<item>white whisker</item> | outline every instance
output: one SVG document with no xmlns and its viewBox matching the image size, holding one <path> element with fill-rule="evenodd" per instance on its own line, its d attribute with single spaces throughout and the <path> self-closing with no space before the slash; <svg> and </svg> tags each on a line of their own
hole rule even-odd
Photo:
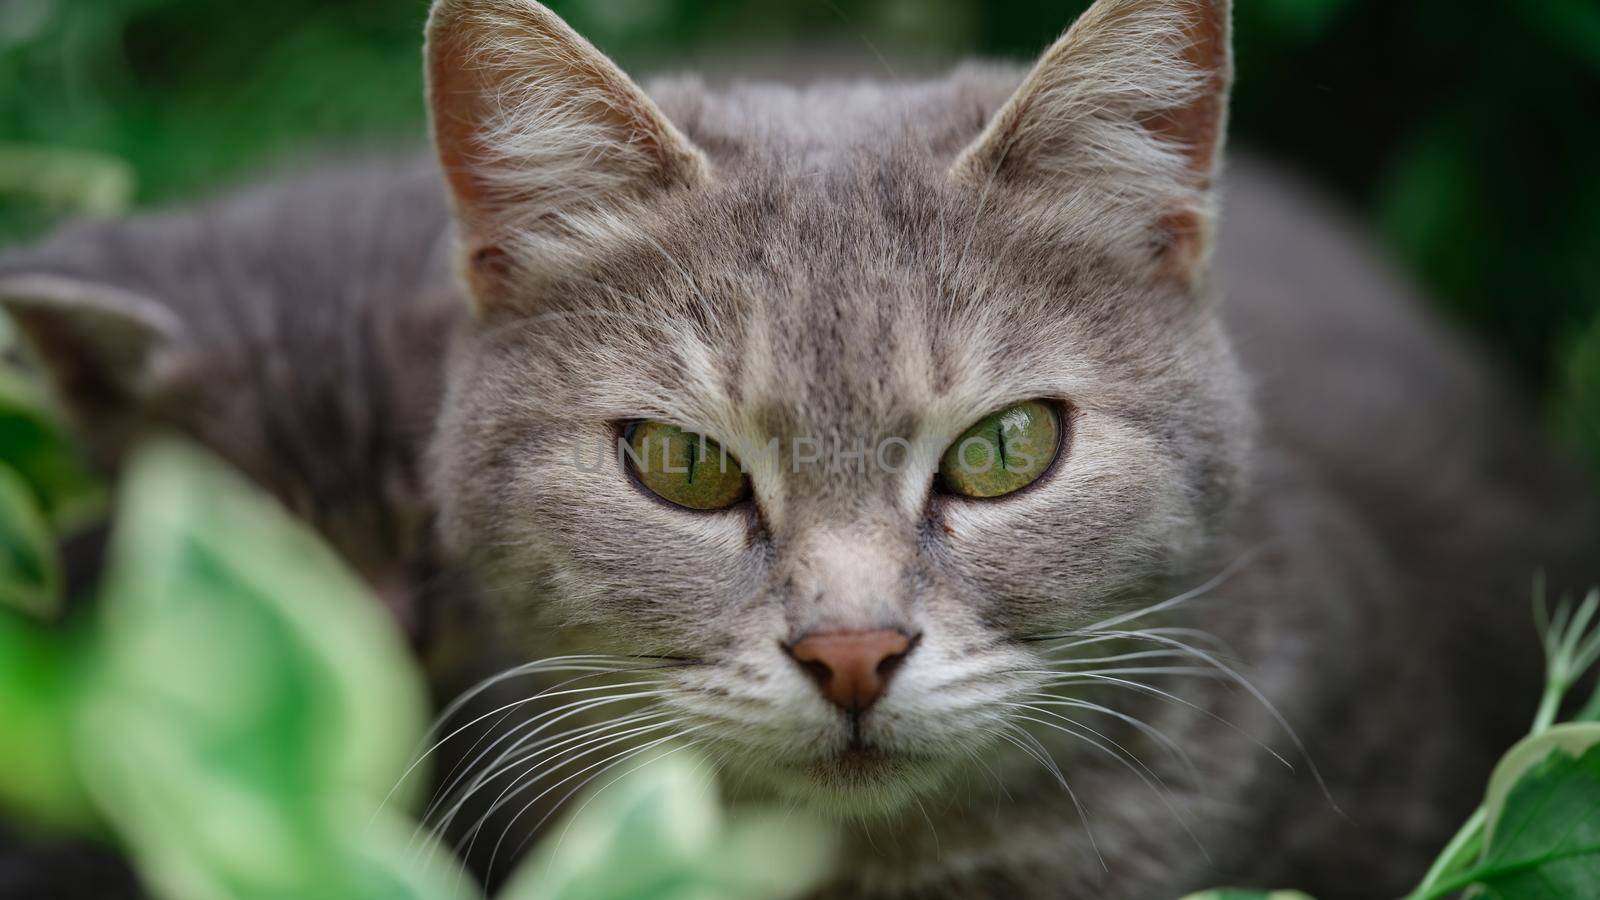
<svg viewBox="0 0 1600 900">
<path fill-rule="evenodd" d="M 518 779 L 526 776 L 536 780 L 578 758 L 597 744 L 615 737 L 628 737 L 665 724 L 658 721 L 671 714 L 665 711 L 645 712 L 570 729 L 528 748 L 517 758 L 497 762 L 452 799 L 450 809 L 434 828 L 437 833 L 447 829 L 472 798 L 493 782 L 508 775 L 513 777 L 484 816 L 492 815 L 499 802 L 518 785 Z M 542 770 L 541 766 L 555 760 L 564 760 Z M 480 819 L 468 833 L 480 828 L 484 822 Z"/>
<path fill-rule="evenodd" d="M 672 726 L 677 723 L 669 721 L 634 727 L 619 733 L 604 735 L 601 740 L 587 742 L 580 748 L 575 748 L 557 758 L 555 764 L 527 772 L 523 778 L 509 786 L 486 811 L 477 817 L 456 844 L 457 853 L 465 859 L 470 856 L 483 829 L 491 819 L 519 796 L 549 776 L 580 760 L 587 754 L 602 751 L 640 736 Z M 551 789 L 567 782 L 572 776 L 568 776 L 537 795 L 507 823 L 507 830 L 514 826 L 516 819 L 549 793 Z M 581 774 L 589 769 L 585 768 L 573 774 Z"/>
<path fill-rule="evenodd" d="M 1109 872 L 1109 868 L 1095 840 L 1086 809 L 1070 786 L 1058 767 L 1045 749 L 1029 733 L 1012 723 L 1007 723 L 1002 731 L 996 734 L 1042 764 L 1054 777 L 1067 794 L 1079 815 L 1084 827 L 1085 834 L 1095 855 L 1104 871 Z M 1031 749 L 1007 732 L 1011 732 L 1032 743 L 1037 750 Z"/>
<path fill-rule="evenodd" d="M 547 788 L 531 799 L 513 815 L 492 851 L 486 872 L 492 873 L 497 857 L 506 837 L 517 820 L 552 791 L 575 778 L 597 768 L 602 772 L 617 764 L 670 741 L 678 739 L 695 730 L 692 728 L 685 731 L 654 739 L 642 746 L 621 752 L 571 774 Z M 657 726 L 656 728 L 666 727 L 678 723 L 672 722 Z M 548 814 L 537 823 L 541 824 L 548 818 Z M 587 781 L 573 790 L 581 789 Z"/>
<path fill-rule="evenodd" d="M 1007 704 L 1047 715 L 1068 724 L 1051 723 L 1024 714 L 1019 718 L 1056 730 L 1080 740 L 1105 753 L 1131 772 L 1161 800 L 1205 858 L 1210 861 L 1209 853 L 1192 829 L 1186 817 L 1176 804 L 1170 788 L 1163 779 L 1138 757 L 1115 740 L 1092 728 L 1066 716 L 1027 704 Z M 1076 731 L 1071 726 L 1081 728 L 1096 737 L 1092 738 Z"/>
<path fill-rule="evenodd" d="M 469 777 L 486 755 L 502 742 L 524 732 L 546 718 L 597 700 L 592 697 L 581 698 L 535 715 L 494 740 L 469 764 L 464 764 L 466 754 L 471 754 L 517 709 L 539 701 L 563 696 L 611 690 L 623 690 L 662 683 L 658 681 L 648 680 L 561 690 L 556 689 L 579 679 L 570 679 L 537 694 L 511 702 L 478 717 L 453 731 L 441 744 L 452 739 L 463 731 L 498 713 L 499 717 L 474 743 L 452 769 L 435 793 L 435 802 L 429 805 L 430 811 L 440 798 L 456 788 L 462 778 Z M 650 695 L 655 692 L 640 692 L 599 700 L 618 700 Z M 568 716 L 561 715 L 535 729 L 533 734 Z"/>
<path fill-rule="evenodd" d="M 1197 767 L 1188 753 L 1174 740 L 1158 729 L 1143 720 L 1107 706 L 1076 698 L 1068 698 L 1042 692 L 1028 696 L 1034 703 L 1047 706 L 1059 705 L 1107 715 L 1127 724 L 1158 743 L 1177 761 L 1185 767 L 1191 779 L 1198 784 L 1201 778 Z"/>
<path fill-rule="evenodd" d="M 1231 680 L 1250 694 L 1268 713 L 1287 735 L 1300 755 L 1305 761 L 1325 798 L 1336 812 L 1343 813 L 1332 796 L 1321 773 L 1298 734 L 1263 692 L 1237 671 L 1204 651 L 1189 647 L 1174 639 L 1157 636 L 1157 640 L 1185 648 L 1223 673 Z"/>
<path fill-rule="evenodd" d="M 1266 548 L 1267 544 L 1260 544 L 1243 552 L 1217 574 L 1196 587 L 1167 599 L 1139 609 L 1115 615 L 1079 629 L 1075 629 L 1064 636 L 1109 629 L 1125 623 L 1166 611 L 1203 596 L 1229 580 L 1243 568 L 1256 560 Z"/>
<path fill-rule="evenodd" d="M 584 671 L 598 674 L 624 670 L 598 666 L 596 660 L 617 658 L 588 655 L 550 658 L 521 665 L 486 679 L 461 694 L 434 718 L 434 723 L 424 735 L 420 744 L 427 745 L 444 725 L 469 702 L 484 691 L 509 679 L 525 675 L 558 671 Z M 514 708 L 518 704 L 510 704 L 477 718 L 442 738 L 437 739 L 426 749 L 414 754 L 414 760 L 400 776 L 374 812 L 372 821 L 378 816 L 419 766 L 446 743 L 467 728 L 497 713 Z"/>
<path fill-rule="evenodd" d="M 439 800 L 449 796 L 460 786 L 460 781 L 478 771 L 483 759 L 504 741 L 513 740 L 512 744 L 487 768 L 491 771 L 501 765 L 506 758 L 526 746 L 527 742 L 553 725 L 572 717 L 607 705 L 634 700 L 653 699 L 670 693 L 662 690 L 646 690 L 598 697 L 587 697 L 568 702 L 532 717 L 494 740 L 463 770 L 461 775 L 441 786 L 436 803 L 429 806 L 429 814 Z M 624 690 L 660 682 L 634 682 L 623 685 L 608 685 L 537 695 L 525 702 L 576 693 L 584 693 L 602 690 Z"/>
<path fill-rule="evenodd" d="M 1191 701 L 1142 682 L 1121 678 L 1090 673 L 1077 673 L 1076 677 L 1084 679 L 1091 682 L 1123 687 L 1152 694 L 1170 702 L 1182 705 L 1223 725 L 1250 740 L 1290 770 L 1294 770 L 1293 764 L 1258 738 L 1250 734 L 1231 721 Z"/>
</svg>

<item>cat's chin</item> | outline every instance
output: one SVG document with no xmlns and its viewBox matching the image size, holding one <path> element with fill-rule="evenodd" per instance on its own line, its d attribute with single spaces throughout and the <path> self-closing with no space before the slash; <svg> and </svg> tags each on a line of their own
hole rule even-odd
<svg viewBox="0 0 1600 900">
<path fill-rule="evenodd" d="M 792 761 L 761 766 L 758 778 L 785 799 L 798 802 L 816 814 L 842 819 L 877 818 L 892 815 L 912 806 L 918 798 L 938 789 L 947 779 L 947 766 L 932 758 L 911 756 L 867 748 L 852 748 L 806 761 Z"/>
</svg>

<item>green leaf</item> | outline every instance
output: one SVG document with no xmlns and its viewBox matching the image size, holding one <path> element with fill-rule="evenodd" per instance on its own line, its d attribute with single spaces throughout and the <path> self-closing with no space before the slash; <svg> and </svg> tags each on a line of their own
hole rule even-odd
<svg viewBox="0 0 1600 900">
<path fill-rule="evenodd" d="M 50 629 L 0 609 L 0 808 L 31 825 L 79 831 L 94 831 L 98 817 L 73 764 L 72 744 L 76 712 L 88 656 L 88 645 L 83 634 Z"/>
<path fill-rule="evenodd" d="M 1520 15 L 1540 34 L 1553 44 L 1565 50 L 1575 58 L 1583 61 L 1589 69 L 1600 71 L 1600 10 L 1589 0 L 1543 0 L 1538 3 L 1516 4 L 1508 9 Z"/>
<path fill-rule="evenodd" d="M 1564 359 L 1563 390 L 1557 394 L 1557 423 L 1581 451 L 1595 473 L 1600 474 L 1600 309 L 1577 338 Z"/>
<path fill-rule="evenodd" d="M 1492 844 L 1498 823 L 1503 815 L 1506 802 L 1516 787 L 1531 769 L 1547 760 L 1554 751 L 1568 756 L 1580 757 L 1590 748 L 1600 743 L 1600 723 L 1568 723 L 1554 726 L 1537 735 L 1531 736 L 1520 741 L 1504 754 L 1491 775 L 1486 794 L 1487 819 L 1488 823 L 1487 839 Z"/>
<path fill-rule="evenodd" d="M 1434 891 L 1436 897 L 1474 884 L 1491 896 L 1529 900 L 1559 900 L 1600 895 L 1600 723 L 1561 724 L 1519 743 L 1502 759 L 1490 781 L 1487 803 L 1489 822 L 1483 855 L 1472 869 Z"/>
<path fill-rule="evenodd" d="M 148 446 L 136 454 L 125 476 L 104 596 L 100 665 L 75 740 L 84 778 L 153 893 L 169 900 L 319 897 L 438 900 L 459 896 L 457 872 L 446 864 L 424 866 L 406 853 L 406 829 L 393 810 L 375 818 L 373 812 L 399 779 L 423 728 L 424 689 L 391 622 L 363 586 L 318 538 L 221 464 L 187 445 L 170 442 Z"/>
<path fill-rule="evenodd" d="M 1276 27 L 1301 38 L 1313 37 L 1326 30 L 1333 21 L 1353 5 L 1351 0 L 1269 0 L 1253 12 Z"/>
<path fill-rule="evenodd" d="M 499 896 L 501 900 L 778 900 L 803 895 L 821 883 L 831 868 L 834 849 L 833 837 L 825 827 L 802 816 L 763 810 L 744 810 L 725 819 L 702 763 L 670 749 L 634 766 L 627 774 L 589 794 L 563 824 L 553 828 Z"/>
<path fill-rule="evenodd" d="M 37 619 L 52 619 L 60 612 L 61 575 L 53 534 L 32 493 L 17 473 L 4 463 L 0 463 L 0 616 L 8 609 L 19 610 Z"/>
<path fill-rule="evenodd" d="M 103 495 L 97 479 L 91 474 L 41 386 L 16 369 L 0 364 L 0 460 L 17 472 L 58 534 L 85 523 L 97 516 L 103 508 Z M 0 339 L 0 353 L 4 352 L 5 342 Z"/>
<path fill-rule="evenodd" d="M 125 210 L 133 198 L 135 183 L 134 171 L 125 161 L 104 154 L 64 147 L 0 144 L 0 195 L 26 196 L 48 207 L 93 215 L 108 216 Z"/>
</svg>

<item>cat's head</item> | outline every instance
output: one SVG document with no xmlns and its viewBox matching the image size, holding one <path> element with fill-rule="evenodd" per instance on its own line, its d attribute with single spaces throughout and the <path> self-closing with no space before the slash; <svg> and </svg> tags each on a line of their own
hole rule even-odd
<svg viewBox="0 0 1600 900">
<path fill-rule="evenodd" d="M 671 722 L 732 767 L 835 810 L 858 813 L 894 807 L 1015 727 L 1015 703 L 1039 686 L 1047 665 L 1031 639 L 1084 626 L 1141 601 L 1198 564 L 1233 506 L 1249 452 L 1249 412 L 1209 294 L 1207 261 L 1229 65 L 1226 0 L 1099 0 L 1025 77 L 970 67 L 943 81 L 895 86 L 742 87 L 718 95 L 678 82 L 647 95 L 597 50 L 533 0 L 440 0 L 429 23 L 428 71 L 435 138 L 457 207 L 461 270 L 476 313 L 457 352 L 435 449 L 433 486 L 451 546 L 477 563 L 507 624 L 529 655 L 592 651 L 687 660 L 664 672 Z"/>
</svg>

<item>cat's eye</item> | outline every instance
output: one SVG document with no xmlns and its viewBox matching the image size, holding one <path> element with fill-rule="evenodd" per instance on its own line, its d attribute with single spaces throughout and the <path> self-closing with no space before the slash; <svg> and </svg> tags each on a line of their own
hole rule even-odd
<svg viewBox="0 0 1600 900">
<path fill-rule="evenodd" d="M 715 441 L 672 425 L 650 420 L 637 422 L 626 435 L 630 452 L 625 454 L 628 467 L 640 484 L 653 493 L 674 504 L 696 510 L 715 510 L 732 506 L 749 496 L 749 482 L 738 461 Z"/>
<path fill-rule="evenodd" d="M 1012 493 L 1034 482 L 1049 469 L 1058 454 L 1061 442 L 1062 423 L 1056 406 L 1045 401 L 1031 400 L 1010 406 L 986 417 L 963 432 L 944 453 L 938 473 L 938 486 L 946 493 L 975 498 L 993 498 Z"/>
</svg>

